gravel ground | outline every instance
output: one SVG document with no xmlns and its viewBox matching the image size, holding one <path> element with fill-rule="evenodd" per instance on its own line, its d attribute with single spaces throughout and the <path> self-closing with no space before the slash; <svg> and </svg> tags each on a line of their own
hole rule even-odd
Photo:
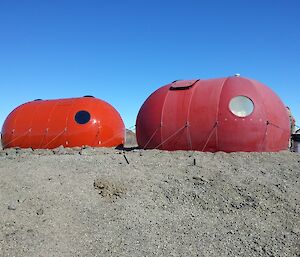
<svg viewBox="0 0 300 257">
<path fill-rule="evenodd" d="M 273 153 L 209 153 L 176 151 L 172 152 L 154 150 L 148 151 L 129 149 L 125 150 L 82 148 L 69 149 L 60 148 L 52 150 L 9 149 L 0 151 L 0 256 L 71 256 L 190 256 L 218 257 L 225 256 L 285 256 L 289 257 L 300 256 L 300 187 L 299 183 L 300 169 L 300 154 L 287 152 Z"/>
</svg>

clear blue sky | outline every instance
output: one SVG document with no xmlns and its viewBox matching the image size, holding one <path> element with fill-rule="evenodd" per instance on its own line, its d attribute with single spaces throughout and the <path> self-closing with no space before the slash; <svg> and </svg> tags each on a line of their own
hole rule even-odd
<svg viewBox="0 0 300 257">
<path fill-rule="evenodd" d="M 127 127 L 134 125 L 138 110 L 150 93 L 161 86 L 177 79 L 208 78 L 224 77 L 239 73 L 243 76 L 258 80 L 268 85 L 279 95 L 286 105 L 290 106 L 300 124 L 300 0 L 294 0 L 168 0 L 30 0 L 0 0 L 0 126 L 12 109 L 23 103 L 37 98 L 50 99 L 82 96 L 88 94 L 93 95 L 110 103 L 119 111 Z"/>
</svg>

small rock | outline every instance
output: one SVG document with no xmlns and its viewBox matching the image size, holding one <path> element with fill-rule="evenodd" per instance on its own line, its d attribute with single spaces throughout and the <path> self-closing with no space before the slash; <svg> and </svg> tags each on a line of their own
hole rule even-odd
<svg viewBox="0 0 300 257">
<path fill-rule="evenodd" d="M 111 198 L 119 198 L 126 192 L 126 188 L 122 185 L 118 183 L 111 181 L 103 179 L 95 179 L 94 182 L 94 187 L 98 192 L 101 196 Z"/>
<path fill-rule="evenodd" d="M 293 233 L 298 234 L 300 235 L 300 227 L 294 227 L 292 230 Z"/>
<path fill-rule="evenodd" d="M 37 210 L 36 214 L 39 215 L 43 215 L 44 212 L 42 208 L 41 208 Z"/>
<path fill-rule="evenodd" d="M 193 178 L 196 182 L 197 180 L 199 184 L 199 182 L 202 183 L 208 183 L 209 181 L 208 180 L 203 178 L 204 177 L 193 176 Z"/>
<path fill-rule="evenodd" d="M 8 210 L 16 210 L 17 207 L 15 203 L 12 203 L 8 205 Z"/>
</svg>

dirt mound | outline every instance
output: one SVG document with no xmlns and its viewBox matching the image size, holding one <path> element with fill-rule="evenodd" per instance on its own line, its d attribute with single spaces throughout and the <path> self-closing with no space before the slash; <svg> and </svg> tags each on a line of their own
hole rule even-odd
<svg viewBox="0 0 300 257">
<path fill-rule="evenodd" d="M 137 146 L 136 134 L 132 131 L 128 129 L 126 129 L 126 139 L 125 146 L 128 147 L 133 147 Z"/>
<path fill-rule="evenodd" d="M 248 256 L 299 256 L 300 252 L 300 187 L 299 183 L 300 171 L 300 154 L 287 152 L 273 153 L 208 153 L 179 151 L 175 152 L 133 150 L 128 152 L 112 149 L 75 148 L 77 149 L 56 149 L 51 151 L 11 149 L 0 151 L 0 256 L 191 256 Z"/>
</svg>

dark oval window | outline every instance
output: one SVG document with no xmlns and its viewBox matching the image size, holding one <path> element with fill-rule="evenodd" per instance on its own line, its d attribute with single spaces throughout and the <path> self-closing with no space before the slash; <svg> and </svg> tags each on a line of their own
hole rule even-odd
<svg viewBox="0 0 300 257">
<path fill-rule="evenodd" d="M 75 116 L 75 121 L 79 124 L 85 124 L 90 121 L 91 116 L 89 112 L 82 110 L 80 111 L 78 111 Z"/>
</svg>

